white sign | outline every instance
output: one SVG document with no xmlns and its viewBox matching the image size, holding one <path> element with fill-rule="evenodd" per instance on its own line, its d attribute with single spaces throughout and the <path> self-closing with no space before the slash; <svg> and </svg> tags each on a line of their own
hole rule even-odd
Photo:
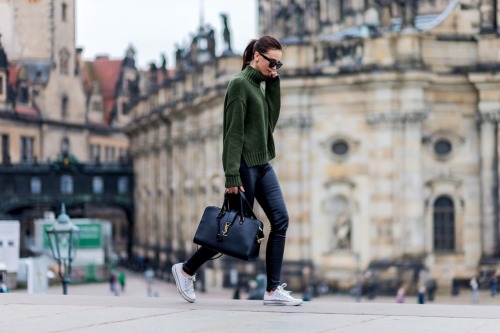
<svg viewBox="0 0 500 333">
<path fill-rule="evenodd" d="M 0 220 L 0 263 L 4 265 L 8 273 L 9 272 L 17 272 L 19 263 L 20 237 L 20 221 L 14 221 Z"/>
</svg>

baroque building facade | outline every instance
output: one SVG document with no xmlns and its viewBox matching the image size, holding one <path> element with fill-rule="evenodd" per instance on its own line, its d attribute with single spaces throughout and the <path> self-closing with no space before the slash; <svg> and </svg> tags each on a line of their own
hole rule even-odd
<svg viewBox="0 0 500 333">
<path fill-rule="evenodd" d="M 290 214 L 290 222 L 285 253 L 285 267 L 297 263 L 313 269 L 313 277 L 348 287 L 354 283 L 356 271 L 369 269 L 381 276 L 390 271 L 395 282 L 416 284 L 432 278 L 445 288 L 478 274 L 485 278 L 499 267 L 499 213 L 498 122 L 500 118 L 500 81 L 497 73 L 500 65 L 497 17 L 499 13 L 497 1 L 459 0 L 413 1 L 259 0 L 259 34 L 274 34 L 286 45 L 281 69 L 282 111 L 275 134 L 277 157 L 273 164 L 281 181 Z M 128 128 L 136 175 L 137 225 L 133 250 L 142 256 L 151 258 L 160 266 L 180 261 L 196 249 L 192 239 L 204 207 L 221 201 L 224 184 L 221 162 L 223 92 L 229 80 L 242 67 L 238 56 L 225 54 L 200 61 L 179 57 L 176 75 L 132 106 L 132 121 Z M 224 262 L 209 263 L 213 283 L 220 283 L 216 277 Z M 406 277 L 405 265 L 417 267 L 416 274 Z M 376 271 L 377 267 L 394 268 Z"/>
</svg>

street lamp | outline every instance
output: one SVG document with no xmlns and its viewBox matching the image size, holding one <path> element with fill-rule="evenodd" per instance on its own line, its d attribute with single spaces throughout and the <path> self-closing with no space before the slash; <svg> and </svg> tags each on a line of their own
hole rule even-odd
<svg viewBox="0 0 500 333">
<path fill-rule="evenodd" d="M 67 295 L 67 283 L 69 282 L 71 273 L 71 264 L 75 257 L 77 247 L 79 239 L 79 228 L 72 223 L 69 217 L 66 213 L 64 204 L 62 204 L 61 210 L 61 214 L 58 216 L 57 221 L 52 227 L 46 229 L 53 258 L 58 262 L 58 271 L 63 287 L 63 294 Z"/>
</svg>

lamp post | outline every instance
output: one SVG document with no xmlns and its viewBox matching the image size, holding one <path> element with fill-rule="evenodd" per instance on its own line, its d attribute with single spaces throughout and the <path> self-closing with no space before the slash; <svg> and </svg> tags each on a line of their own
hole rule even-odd
<svg viewBox="0 0 500 333">
<path fill-rule="evenodd" d="M 72 223 L 69 217 L 66 213 L 64 204 L 62 204 L 61 210 L 61 214 L 58 216 L 57 221 L 54 225 L 46 230 L 53 258 L 58 262 L 58 270 L 59 276 L 63 285 L 63 294 L 67 295 L 67 283 L 69 282 L 71 273 L 71 265 L 73 260 L 74 260 L 79 239 L 79 228 Z"/>
</svg>

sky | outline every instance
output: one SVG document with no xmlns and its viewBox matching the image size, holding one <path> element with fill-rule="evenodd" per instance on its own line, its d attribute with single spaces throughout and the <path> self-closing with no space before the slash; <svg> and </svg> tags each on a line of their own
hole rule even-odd
<svg viewBox="0 0 500 333">
<path fill-rule="evenodd" d="M 111 58 L 122 59 L 129 45 L 133 45 L 136 51 L 136 64 L 140 69 L 145 69 L 151 61 L 160 64 L 162 52 L 166 55 L 168 60 L 168 67 L 173 67 L 176 44 L 187 45 L 191 40 L 190 34 L 196 32 L 200 23 L 200 8 L 204 8 L 203 13 L 204 24 L 209 24 L 214 28 L 219 54 L 224 43 L 222 36 L 223 26 L 220 13 L 228 13 L 232 47 L 235 52 L 242 53 L 249 40 L 257 37 L 257 0 L 76 0 L 76 47 L 83 47 L 83 56 L 85 60 L 94 59 L 96 55 L 107 55 Z"/>
</svg>

